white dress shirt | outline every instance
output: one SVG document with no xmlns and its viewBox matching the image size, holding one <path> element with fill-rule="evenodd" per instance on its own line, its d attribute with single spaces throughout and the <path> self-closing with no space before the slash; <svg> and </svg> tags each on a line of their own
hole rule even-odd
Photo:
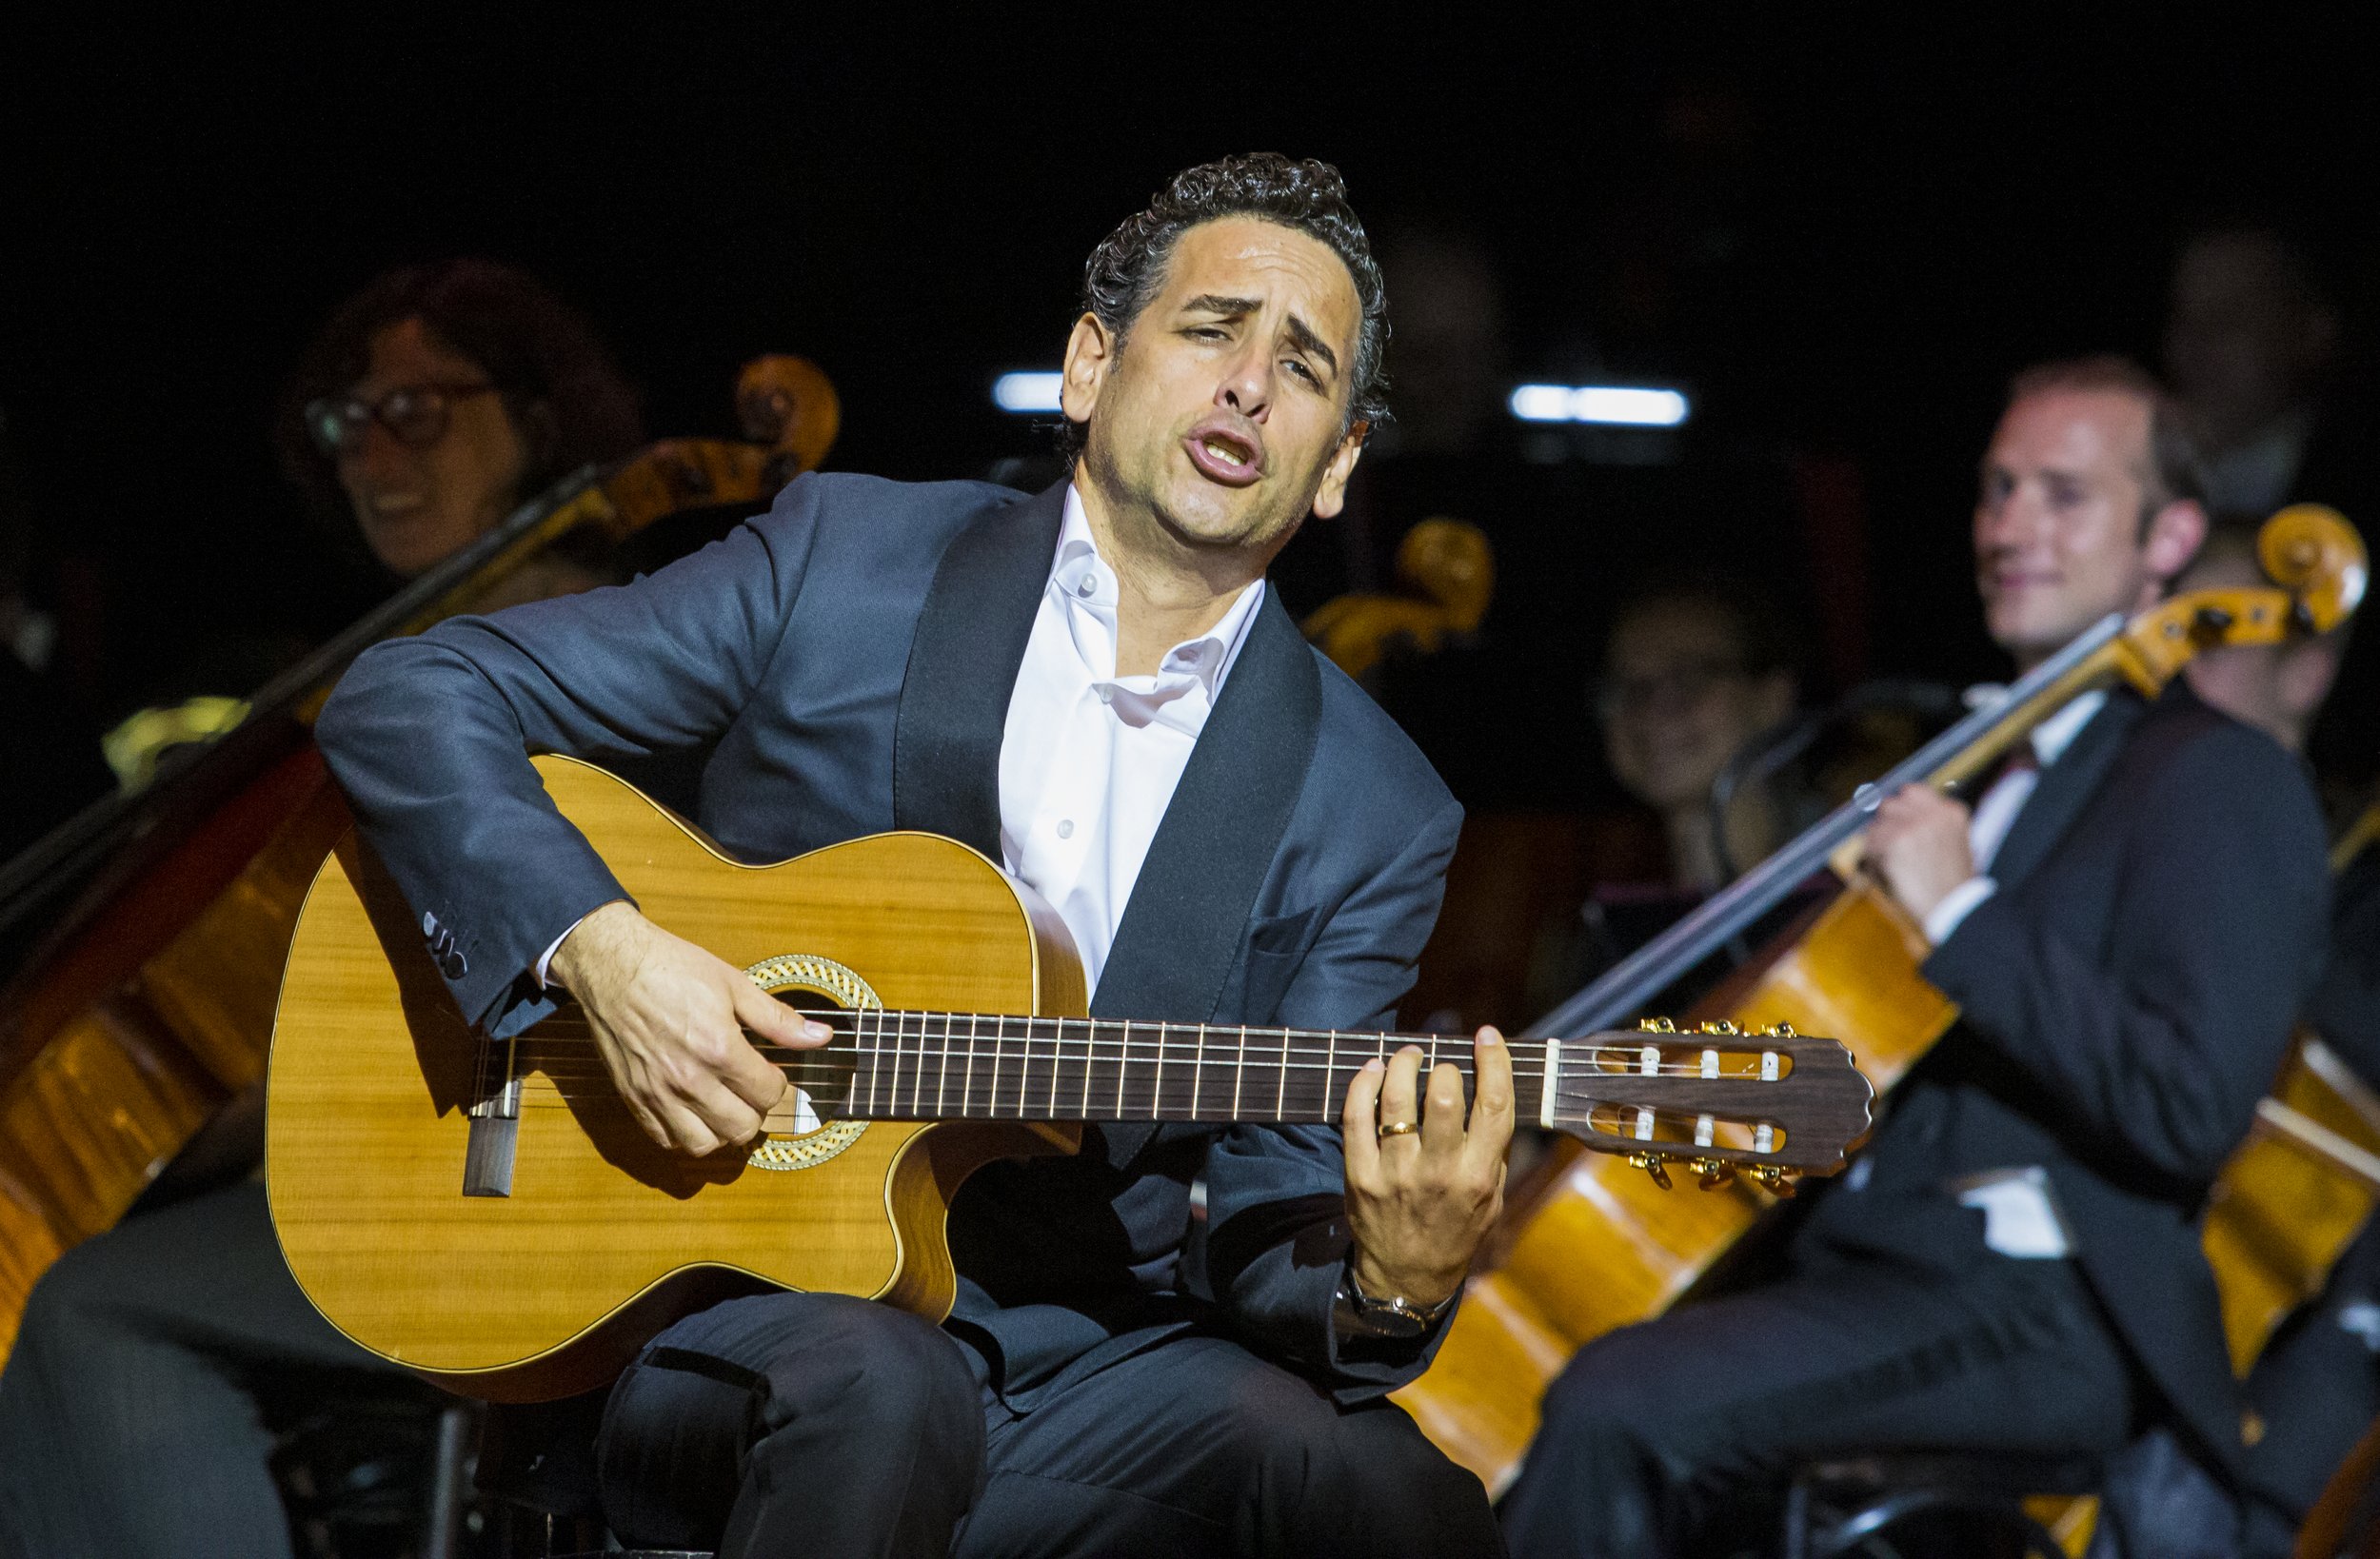
<svg viewBox="0 0 2380 1559">
<path fill-rule="evenodd" d="M 1049 901 L 1067 926 L 1094 992 L 1141 864 L 1262 598 L 1262 579 L 1245 586 L 1211 631 L 1168 649 L 1155 676 L 1116 676 L 1118 580 L 1096 547 L 1078 492 L 1067 487 L 1061 536 L 1007 708 L 998 775 L 1002 865 Z M 549 961 L 577 922 L 546 948 L 534 972 L 541 987 L 547 982 Z"/>
<path fill-rule="evenodd" d="M 1976 802 L 1970 823 L 1971 855 L 1975 873 L 1946 895 L 1924 918 L 1924 929 L 1931 943 L 1937 946 L 1946 940 L 1970 913 L 1996 893 L 1997 883 L 1988 874 L 2017 816 L 2038 786 L 2041 772 L 2056 760 L 2106 702 L 2107 693 L 2095 690 L 2080 696 L 2033 728 L 2028 738 L 2035 762 L 2008 768 Z"/>
<path fill-rule="evenodd" d="M 1096 990 L 1125 905 L 1160 820 L 1240 650 L 1265 587 L 1261 579 L 1243 589 L 1211 631 L 1168 649 L 1155 676 L 1116 676 L 1118 581 L 1096 546 L 1077 490 L 1069 485 L 1057 550 L 1009 701 L 998 770 L 1002 864 L 1052 903 L 1072 933 L 1091 988 Z"/>
</svg>

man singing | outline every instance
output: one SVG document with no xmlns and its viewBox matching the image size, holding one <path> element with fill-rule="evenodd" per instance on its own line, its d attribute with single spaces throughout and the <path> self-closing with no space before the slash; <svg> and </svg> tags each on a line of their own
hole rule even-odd
<svg viewBox="0 0 2380 1559">
<path fill-rule="evenodd" d="M 2104 1454 L 2123 1445 L 2140 1420 L 2169 1419 L 2208 1465 L 2237 1468 L 2243 1422 L 2195 1214 L 2273 1075 L 2321 958 L 2326 891 L 2322 824 L 2302 767 L 2270 739 L 2207 707 L 2179 678 L 2154 704 L 2122 690 L 2084 696 L 2043 722 L 1970 807 L 1918 786 L 1885 800 L 1867 838 L 1868 864 L 1934 945 L 1922 972 L 1962 1008 L 1962 1019 L 1901 1085 L 1872 1144 L 1795 1234 L 1781 1280 L 1609 1335 L 1582 1351 L 1547 1397 L 1544 1429 L 1504 1510 L 1516 1552 L 1611 1556 L 1716 1551 L 1727 1517 L 1809 1457 L 1908 1448 Z M 2023 670 L 2040 663 L 2104 616 L 2150 607 L 2206 532 L 2187 440 L 2156 382 L 2118 359 L 2050 365 L 2019 375 L 1984 461 L 1973 531 L 1978 587 L 1991 635 Z"/>
<path fill-rule="evenodd" d="M 728 540 L 633 585 L 451 622 L 365 655 L 325 711 L 317 735 L 367 833 L 403 885 L 465 1014 L 502 1036 L 550 1012 L 549 980 L 577 997 L 627 1105 L 656 1140 L 697 1155 L 749 1142 L 784 1083 L 744 1036 L 805 1045 L 825 1039 L 727 964 L 644 920 L 589 846 L 546 802 L 526 753 L 562 752 L 601 762 L 689 749 L 707 753 L 699 821 L 728 849 L 772 859 L 889 828 L 929 829 L 975 844 L 1048 899 L 1073 934 L 1101 1016 L 1361 1029 L 1387 1025 L 1436 916 L 1460 809 L 1392 722 L 1303 642 L 1261 575 L 1308 514 L 1335 515 L 1379 404 L 1386 301 L 1364 234 L 1328 165 L 1255 154 L 1187 169 L 1094 251 L 1062 369 L 1073 476 L 1036 499 L 990 486 L 808 476 Z M 961 1295 L 945 1326 L 843 1296 L 783 1293 L 726 1302 L 657 1337 L 612 1391 L 597 1451 L 608 1518 L 624 1541 L 742 1555 L 1493 1552 L 1484 1495 L 1383 1398 L 1427 1364 L 1475 1247 L 1497 1214 L 1512 1119 L 1509 1063 L 1484 1030 L 1468 1121 L 1459 1075 L 1406 1050 L 1358 1078 L 1339 1133 L 1299 1127 L 1089 1127 L 1078 1157 L 997 1164 L 967 1183 L 949 1219 Z M 1193 1238 L 1189 1187 L 1204 1180 L 1208 1221 Z"/>
</svg>

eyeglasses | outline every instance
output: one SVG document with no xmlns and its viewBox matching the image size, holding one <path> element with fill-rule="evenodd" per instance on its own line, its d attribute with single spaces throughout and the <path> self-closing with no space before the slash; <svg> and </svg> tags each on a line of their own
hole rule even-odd
<svg viewBox="0 0 2380 1559">
<path fill-rule="evenodd" d="M 451 406 L 457 401 L 498 392 L 495 385 L 484 383 L 473 385 L 427 385 L 397 386 L 372 402 L 356 396 L 318 399 L 307 405 L 302 415 L 308 435 L 325 455 L 335 457 L 361 447 L 369 424 L 377 423 L 401 444 L 416 450 L 435 444 L 446 431 Z"/>
<path fill-rule="evenodd" d="M 1599 715 L 1607 720 L 1624 713 L 1646 712 L 1660 708 L 1696 708 L 1724 683 L 1740 680 L 1748 674 L 1735 661 L 1710 660 L 1690 661 L 1656 674 L 1604 679 L 1594 687 L 1594 701 Z"/>
</svg>

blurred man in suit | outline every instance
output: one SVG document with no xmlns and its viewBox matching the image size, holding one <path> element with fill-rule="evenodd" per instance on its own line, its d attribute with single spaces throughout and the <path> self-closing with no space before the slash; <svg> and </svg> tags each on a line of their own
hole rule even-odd
<svg viewBox="0 0 2380 1559">
<path fill-rule="evenodd" d="M 1544 1429 L 1504 1510 L 1514 1549 L 1528 1554 L 1630 1555 L 1706 1551 L 1727 1516 L 1809 1457 L 1903 1447 L 2102 1453 L 2123 1445 L 2142 1417 L 2170 1416 L 2210 1463 L 2235 1464 L 2242 1420 L 2194 1213 L 2271 1078 L 2317 967 L 2325 890 L 2321 820 L 2295 760 L 2177 685 L 2152 704 L 2120 689 L 2079 699 L 2037 727 L 1971 808 L 1920 786 L 1886 799 L 1867 838 L 1867 863 L 1934 947 L 1922 970 L 1964 1016 L 1901 1085 L 1871 1145 L 1840 1180 L 1821 1190 L 1776 1281 L 1607 1336 L 1582 1351 L 1547 1398 Z M 1978 587 L 1991 634 L 2022 670 L 2040 663 L 2106 615 L 2147 608 L 2190 560 L 2207 529 L 2188 440 L 2156 383 L 2120 360 L 2083 360 L 2020 374 L 1984 461 L 1973 526 Z"/>
</svg>

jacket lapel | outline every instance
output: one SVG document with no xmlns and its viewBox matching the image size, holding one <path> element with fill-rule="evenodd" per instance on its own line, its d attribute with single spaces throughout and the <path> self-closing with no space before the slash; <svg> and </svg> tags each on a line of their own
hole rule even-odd
<svg viewBox="0 0 2380 1559">
<path fill-rule="evenodd" d="M 2005 889 L 2015 887 L 2038 867 L 2083 809 L 2121 752 L 2132 730 L 2146 709 L 2141 700 L 2118 688 L 2057 760 L 2043 770 L 2038 785 L 2018 813 L 1991 867 L 1990 876 Z"/>
<path fill-rule="evenodd" d="M 1240 950 L 1255 905 L 1304 782 L 1319 734 L 1321 691 L 1313 654 L 1273 590 L 1268 587 L 1218 703 L 1199 740 L 1140 868 L 1090 1009 L 1095 1016 L 1196 1021 L 1212 1016 Z"/>
<path fill-rule="evenodd" d="M 896 718 L 893 811 L 897 828 L 945 834 L 1000 861 L 999 762 L 1007 707 L 1049 574 L 1062 523 L 1066 483 L 1062 482 L 1029 500 L 994 510 L 964 528 L 947 546 L 929 588 L 913 639 Z"/>
</svg>

